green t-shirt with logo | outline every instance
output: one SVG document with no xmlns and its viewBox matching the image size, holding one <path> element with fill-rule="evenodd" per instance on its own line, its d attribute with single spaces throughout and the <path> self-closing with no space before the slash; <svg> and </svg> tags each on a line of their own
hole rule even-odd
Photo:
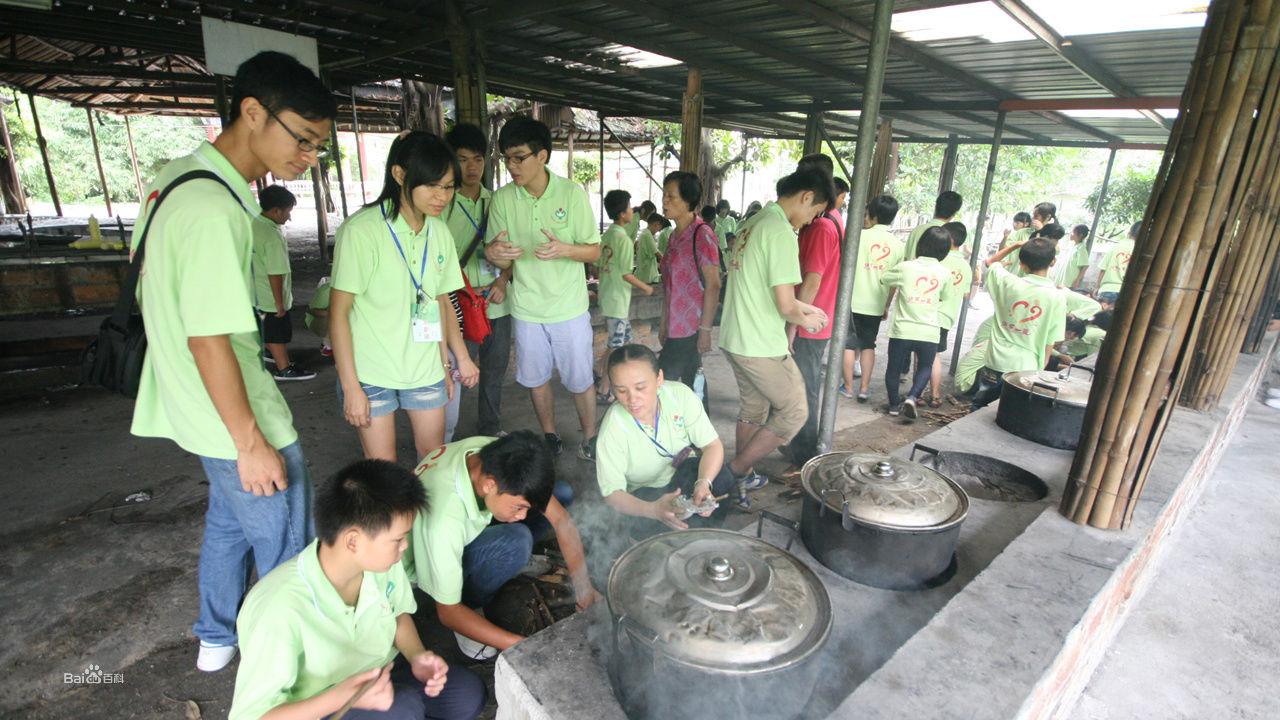
<svg viewBox="0 0 1280 720">
<path fill-rule="evenodd" d="M 433 385 L 444 380 L 444 370 L 438 342 L 416 342 L 413 337 L 412 314 L 418 295 L 413 279 L 418 279 L 427 316 L 440 323 L 444 320 L 436 298 L 464 285 L 452 235 L 441 218 L 427 215 L 419 232 L 413 232 L 403 217 L 388 204 L 365 208 L 350 216 L 337 230 L 332 279 L 333 289 L 355 295 L 349 316 L 356 374 L 361 383 L 392 389 L 410 389 Z"/>
<path fill-rule="evenodd" d="M 715 230 L 719 243 L 720 248 L 722 252 L 728 247 L 728 235 L 732 233 L 736 235 L 738 227 L 738 222 L 730 214 L 723 217 L 717 216 L 715 223 Z"/>
<path fill-rule="evenodd" d="M 1018 278 L 998 263 L 991 267 L 986 279 L 986 286 L 995 308 L 994 321 L 991 326 L 991 339 L 987 354 L 987 366 L 998 372 L 1037 370 L 1044 368 L 1046 348 L 1062 340 L 1065 333 L 1066 310 L 1063 293 L 1046 277 L 1031 275 Z"/>
<path fill-rule="evenodd" d="M 548 171 L 548 183 L 542 195 L 536 199 L 522 187 L 512 183 L 495 190 L 485 242 L 490 244 L 503 230 L 508 233 L 506 240 L 525 252 L 513 262 L 514 274 L 508 292 L 508 309 L 515 318 L 526 322 L 550 324 L 573 319 L 588 311 L 589 301 L 584 264 L 567 258 L 540 260 L 534 254 L 535 248 L 548 242 L 543 230 L 551 231 L 561 242 L 572 244 L 597 244 L 600 238 L 587 194 L 578 184 Z"/>
<path fill-rule="evenodd" d="M 795 285 L 801 281 L 799 259 L 798 236 L 781 207 L 775 202 L 770 202 L 738 230 L 728 268 L 728 280 L 720 337 L 720 347 L 729 352 L 746 357 L 782 357 L 789 354 L 785 320 L 777 308 L 773 288 L 780 285 Z"/>
<path fill-rule="evenodd" d="M 1022 269 L 1020 261 L 1020 248 L 1017 248 L 1004 258 L 1003 263 L 1008 270 L 1017 277 L 1022 277 L 1026 274 Z M 1027 227 L 1015 231 L 1010 235 L 1006 242 L 1001 245 L 1002 249 L 1007 246 L 1012 244 L 1029 240 L 1031 236 L 1035 231 L 1033 227 Z"/>
<path fill-rule="evenodd" d="M 859 242 L 857 263 L 855 268 L 851 307 L 851 313 L 875 316 L 884 315 L 890 289 L 880 282 L 882 276 L 903 261 L 904 244 L 891 233 L 886 225 L 876 225 L 862 230 Z"/>
<path fill-rule="evenodd" d="M 659 412 L 656 420 L 657 428 L 639 423 L 621 403 L 615 403 L 605 412 L 597 443 L 596 475 L 601 494 L 604 498 L 617 491 L 631 492 L 639 488 L 667 486 L 676 472 L 668 455 L 676 456 L 686 447 L 702 448 L 716 440 L 718 436 L 700 400 L 687 386 L 675 381 L 666 381 L 658 389 Z"/>
<path fill-rule="evenodd" d="M 659 280 L 658 247 L 654 234 L 647 228 L 641 231 L 636 244 L 636 274 L 637 278 L 647 283 L 654 283 Z"/>
<path fill-rule="evenodd" d="M 455 191 L 453 202 L 442 215 L 453 237 L 455 250 L 459 260 L 471 244 L 480 228 L 484 227 L 484 219 L 492 202 L 492 192 L 481 186 L 479 197 L 475 201 Z M 467 279 L 475 289 L 490 285 L 500 276 L 501 270 L 486 260 L 483 238 L 477 245 L 464 270 Z M 507 316 L 509 312 L 505 297 L 503 303 L 488 302 L 487 317 L 494 319 Z"/>
<path fill-rule="evenodd" d="M 613 223 L 605 232 L 601 239 L 601 254 L 597 264 L 599 271 L 599 291 L 598 295 L 600 311 L 604 317 L 625 320 L 629 318 L 630 304 L 633 286 L 625 280 L 623 276 L 634 273 L 634 242 L 627 236 L 625 227 Z"/>
<path fill-rule="evenodd" d="M 957 250 L 953 249 L 941 263 L 948 273 L 948 281 L 952 287 L 952 292 L 939 310 L 942 327 L 949 329 L 955 326 L 962 306 L 972 284 L 972 270 L 967 259 Z"/>
<path fill-rule="evenodd" d="M 904 247 L 904 260 L 910 260 L 916 257 L 919 240 L 928 229 L 934 227 L 940 227 L 946 223 L 946 221 L 935 218 L 927 222 L 914 228 L 910 233 Z"/>
<path fill-rule="evenodd" d="M 269 278 L 274 275 L 283 276 L 282 296 L 286 311 L 293 305 L 290 261 L 286 242 L 277 224 L 266 216 L 260 215 L 254 219 L 253 228 L 254 245 L 253 250 L 253 274 L 255 285 L 255 297 L 257 309 L 268 313 L 276 313 L 277 309 Z"/>
<path fill-rule="evenodd" d="M 935 342 L 939 340 L 941 327 L 946 327 L 941 311 L 942 305 L 949 301 L 954 293 L 949 271 L 939 260 L 923 257 L 903 262 L 886 272 L 881 278 L 881 283 L 887 287 L 896 289 L 895 299 L 889 337 L 893 339 L 914 340 Z"/>
<path fill-rule="evenodd" d="M 1084 281 L 1080 271 L 1086 271 L 1090 263 L 1090 253 L 1086 242 L 1082 242 L 1075 245 L 1075 248 L 1066 264 L 1066 268 L 1063 277 L 1063 284 L 1069 287 L 1077 287 L 1076 279 L 1079 274 L 1081 277 L 1081 283 Z"/>
<path fill-rule="evenodd" d="M 271 375 L 264 368 L 252 297 L 253 224 L 261 212 L 246 180 L 216 148 L 204 142 L 193 154 L 168 162 L 148 189 L 131 244 L 136 242 L 150 222 L 138 293 L 148 341 L 131 428 L 135 436 L 169 438 L 192 454 L 221 459 L 235 459 L 238 454 L 230 435 L 209 396 L 188 346 L 189 337 L 229 336 L 256 422 L 269 444 L 278 449 L 297 441 L 290 410 Z M 236 198 L 214 180 L 192 180 L 173 189 L 157 211 L 153 204 L 160 191 L 179 176 L 193 170 L 213 171 L 233 189 Z"/>
<path fill-rule="evenodd" d="M 1118 243 L 1107 253 L 1101 264 L 1102 276 L 1099 283 L 1098 292 L 1120 292 L 1135 246 L 1134 240 L 1125 240 Z"/>
<path fill-rule="evenodd" d="M 315 292 L 304 316 L 304 325 L 315 333 L 318 317 L 313 314 L 312 310 L 327 311 L 330 306 L 332 284 L 327 276 L 322 278 Z M 324 328 L 328 327 L 326 316 Z"/>
</svg>

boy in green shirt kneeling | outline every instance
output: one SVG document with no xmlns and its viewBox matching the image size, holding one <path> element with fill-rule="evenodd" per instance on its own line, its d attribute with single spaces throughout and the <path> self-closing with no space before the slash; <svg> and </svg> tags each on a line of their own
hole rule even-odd
<svg viewBox="0 0 1280 720">
<path fill-rule="evenodd" d="M 236 621 L 242 653 L 230 715 L 231 720 L 327 717 L 347 708 L 346 719 L 420 720 L 427 718 L 470 720 L 481 714 L 487 694 L 482 680 L 464 667 L 449 668 L 443 659 L 424 648 L 411 615 L 417 610 L 411 585 L 401 564 L 414 518 L 427 509 L 425 490 L 412 473 L 387 461 L 363 460 L 345 467 L 322 488 L 314 505 L 318 540 L 265 576 L 248 595 Z"/>
<path fill-rule="evenodd" d="M 917 258 L 903 262 L 886 272 L 880 279 L 881 284 L 895 292 L 895 301 L 889 341 L 886 385 L 889 402 L 888 413 L 892 416 L 903 415 L 913 421 L 917 416 L 916 403 L 929 381 L 941 331 L 945 323 L 943 310 L 956 292 L 950 269 L 941 263 L 951 251 L 952 239 L 950 232 L 942 227 L 934 226 L 925 230 L 917 245 Z M 899 383 L 902 373 L 909 370 L 912 354 L 916 359 L 916 370 L 906 400 L 901 399 Z"/>
</svg>

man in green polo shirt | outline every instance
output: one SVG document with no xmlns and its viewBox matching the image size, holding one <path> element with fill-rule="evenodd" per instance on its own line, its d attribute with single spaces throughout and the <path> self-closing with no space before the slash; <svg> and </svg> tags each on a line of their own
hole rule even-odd
<svg viewBox="0 0 1280 720">
<path fill-rule="evenodd" d="M 553 397 L 550 383 L 553 371 L 557 371 L 565 388 L 573 394 L 583 436 L 578 457 L 594 461 L 595 413 L 592 338 L 584 264 L 593 264 L 600 258 L 600 236 L 586 192 L 577 183 L 551 173 L 547 167 L 552 147 L 549 127 L 533 118 L 517 117 L 504 124 L 498 141 L 513 182 L 495 191 L 486 234 L 486 257 L 499 268 L 515 270 L 509 293 L 517 362 L 516 381 L 530 390 L 535 413 L 545 438 L 557 455 L 564 446 L 555 424 Z"/>
<path fill-rule="evenodd" d="M 493 193 L 482 184 L 488 147 L 484 132 L 474 125 L 462 123 L 454 126 L 444 138 L 456 153 L 461 170 L 460 186 L 444 216 L 453 237 L 459 261 L 472 248 L 471 254 L 462 270 L 475 291 L 483 295 L 488 302 L 487 313 L 492 332 L 480 345 L 468 342 L 468 348 L 476 358 L 480 371 L 478 387 L 478 435 L 495 436 L 501 432 L 501 389 L 507 373 L 511 351 L 511 319 L 507 301 L 507 293 L 512 275 L 511 268 L 501 270 L 485 257 L 484 242 Z M 447 409 L 446 441 L 452 439 L 461 393 L 456 392 Z"/>
<path fill-rule="evenodd" d="M 531 431 L 522 430 L 501 438 L 473 437 L 446 444 L 422 459 L 416 471 L 428 495 L 428 507 L 414 522 L 403 564 L 413 581 L 436 602 L 440 622 L 454 631 L 460 650 L 471 659 L 486 659 L 524 639 L 487 621 L 482 612 L 497 590 L 528 564 L 533 543 L 552 528 L 569 569 L 579 608 L 584 610 L 599 598 L 588 577 L 582 545 L 577 529 L 558 497 L 570 500 L 572 492 L 565 483 L 555 481 L 553 459 L 544 441 Z"/>
<path fill-rule="evenodd" d="M 808 415 L 804 379 L 790 353 L 786 327 L 788 322 L 816 333 L 826 326 L 829 318 L 822 309 L 796 299 L 795 287 L 801 280 L 797 231 L 827 210 L 836 197 L 831 175 L 811 167 L 799 169 L 776 183 L 778 202 L 771 202 L 738 230 L 728 268 L 728 279 L 720 342 L 738 383 L 740 402 L 734 458 L 729 464 L 729 469 L 747 490 L 763 487 L 767 480 L 753 469 L 756 462 L 797 435 Z"/>
<path fill-rule="evenodd" d="M 918 243 L 920 238 L 929 227 L 939 227 L 954 220 L 962 207 L 963 203 L 962 196 L 956 192 L 948 190 L 939 194 L 935 201 L 933 219 L 913 229 L 909 235 L 905 244 L 904 255 L 904 260 L 910 260 L 915 258 Z"/>
<path fill-rule="evenodd" d="M 289 408 L 263 363 L 253 304 L 252 254 L 254 218 L 261 213 L 249 184 L 269 172 L 282 181 L 299 177 L 324 153 L 336 107 L 332 96 L 311 71 L 286 54 L 265 51 L 242 63 L 235 76 L 229 123 L 215 141 L 165 165 L 146 193 L 133 243 L 147 228 L 139 300 L 149 340 L 131 430 L 137 436 L 169 438 L 200 459 L 209 483 L 209 502 L 199 563 L 199 617 L 193 629 L 200 642 L 197 668 L 216 672 L 230 662 L 236 651 L 235 615 L 245 592 L 251 556 L 260 577 L 299 551 L 311 540 L 310 481 Z M 178 177 L 193 170 L 211 171 L 228 187 L 208 178 L 177 185 L 157 207 L 158 196 Z"/>
</svg>

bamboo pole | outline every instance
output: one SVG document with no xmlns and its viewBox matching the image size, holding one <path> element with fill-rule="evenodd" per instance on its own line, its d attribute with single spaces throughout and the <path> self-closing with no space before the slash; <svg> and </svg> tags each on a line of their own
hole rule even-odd
<svg viewBox="0 0 1280 720">
<path fill-rule="evenodd" d="M 111 217 L 114 214 L 112 208 L 109 189 L 107 183 L 96 132 L 93 110 L 90 108 L 86 108 L 86 112 L 90 137 L 95 159 L 96 166 L 104 196 L 104 200 L 107 212 L 107 217 Z"/>
<path fill-rule="evenodd" d="M 37 139 L 37 144 L 41 155 L 43 167 L 57 217 L 62 217 L 63 213 L 58 194 L 49 158 L 46 139 L 43 135 L 34 96 L 28 92 L 28 98 Z"/>
<path fill-rule="evenodd" d="M 131 129 L 130 119 L 128 115 L 124 115 L 124 122 L 128 147 L 132 170 L 134 176 L 137 189 L 139 203 L 144 202 L 144 190 L 141 182 L 135 147 Z"/>
<path fill-rule="evenodd" d="M 1218 280 L 1232 236 L 1226 223 L 1232 199 L 1248 186 L 1250 138 L 1265 119 L 1258 116 L 1280 38 L 1280 6 L 1268 1 L 1222 0 L 1213 4 L 1175 127 L 1117 310 L 1112 332 L 1101 356 L 1082 435 L 1060 511 L 1074 521 L 1108 529 L 1128 525 L 1171 411 L 1170 397 L 1176 397 L 1187 375 L 1189 350 L 1195 342 L 1206 307 L 1202 294 Z"/>
<path fill-rule="evenodd" d="M 698 174 L 700 169 L 701 136 L 703 105 L 702 79 L 700 70 L 695 67 L 688 67 L 686 90 L 682 102 L 682 125 L 680 159 L 680 170 Z"/>
<path fill-rule="evenodd" d="M 949 134 L 939 175 L 938 194 L 951 190 L 954 186 L 954 178 L 958 156 L 957 134 Z"/>
<path fill-rule="evenodd" d="M 1260 304 L 1251 321 L 1244 345 L 1244 351 L 1250 353 L 1258 353 L 1263 339 L 1277 303 L 1280 299 L 1280 261 L 1273 261 L 1273 266 Z"/>
<path fill-rule="evenodd" d="M 870 198 L 882 194 L 887 183 L 891 160 L 893 143 L 892 138 L 892 121 L 887 118 L 881 118 L 875 143 L 871 175 Z"/>
</svg>

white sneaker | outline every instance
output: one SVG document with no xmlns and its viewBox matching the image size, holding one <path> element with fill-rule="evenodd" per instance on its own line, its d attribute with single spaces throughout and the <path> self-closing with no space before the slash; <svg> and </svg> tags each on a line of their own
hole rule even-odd
<svg viewBox="0 0 1280 720">
<path fill-rule="evenodd" d="M 205 672 L 216 672 L 226 667 L 234 658 L 237 652 L 237 646 L 233 645 L 227 646 L 210 645 L 201 640 L 196 665 L 198 670 Z"/>
<path fill-rule="evenodd" d="M 1264 401 L 1264 404 L 1274 409 L 1280 409 L 1280 398 L 1276 397 L 1268 399 Z"/>
<path fill-rule="evenodd" d="M 463 655 L 471 659 L 480 661 L 492 659 L 498 655 L 500 651 L 498 649 L 479 642 L 465 636 L 456 632 L 454 634 L 459 649 Z"/>
<path fill-rule="evenodd" d="M 1268 398 L 1280 398 L 1280 387 L 1271 387 L 1266 389 L 1266 394 Z"/>
<path fill-rule="evenodd" d="M 860 361 L 855 360 L 855 363 L 853 371 L 853 378 L 862 378 L 862 370 L 861 366 Z"/>
</svg>

